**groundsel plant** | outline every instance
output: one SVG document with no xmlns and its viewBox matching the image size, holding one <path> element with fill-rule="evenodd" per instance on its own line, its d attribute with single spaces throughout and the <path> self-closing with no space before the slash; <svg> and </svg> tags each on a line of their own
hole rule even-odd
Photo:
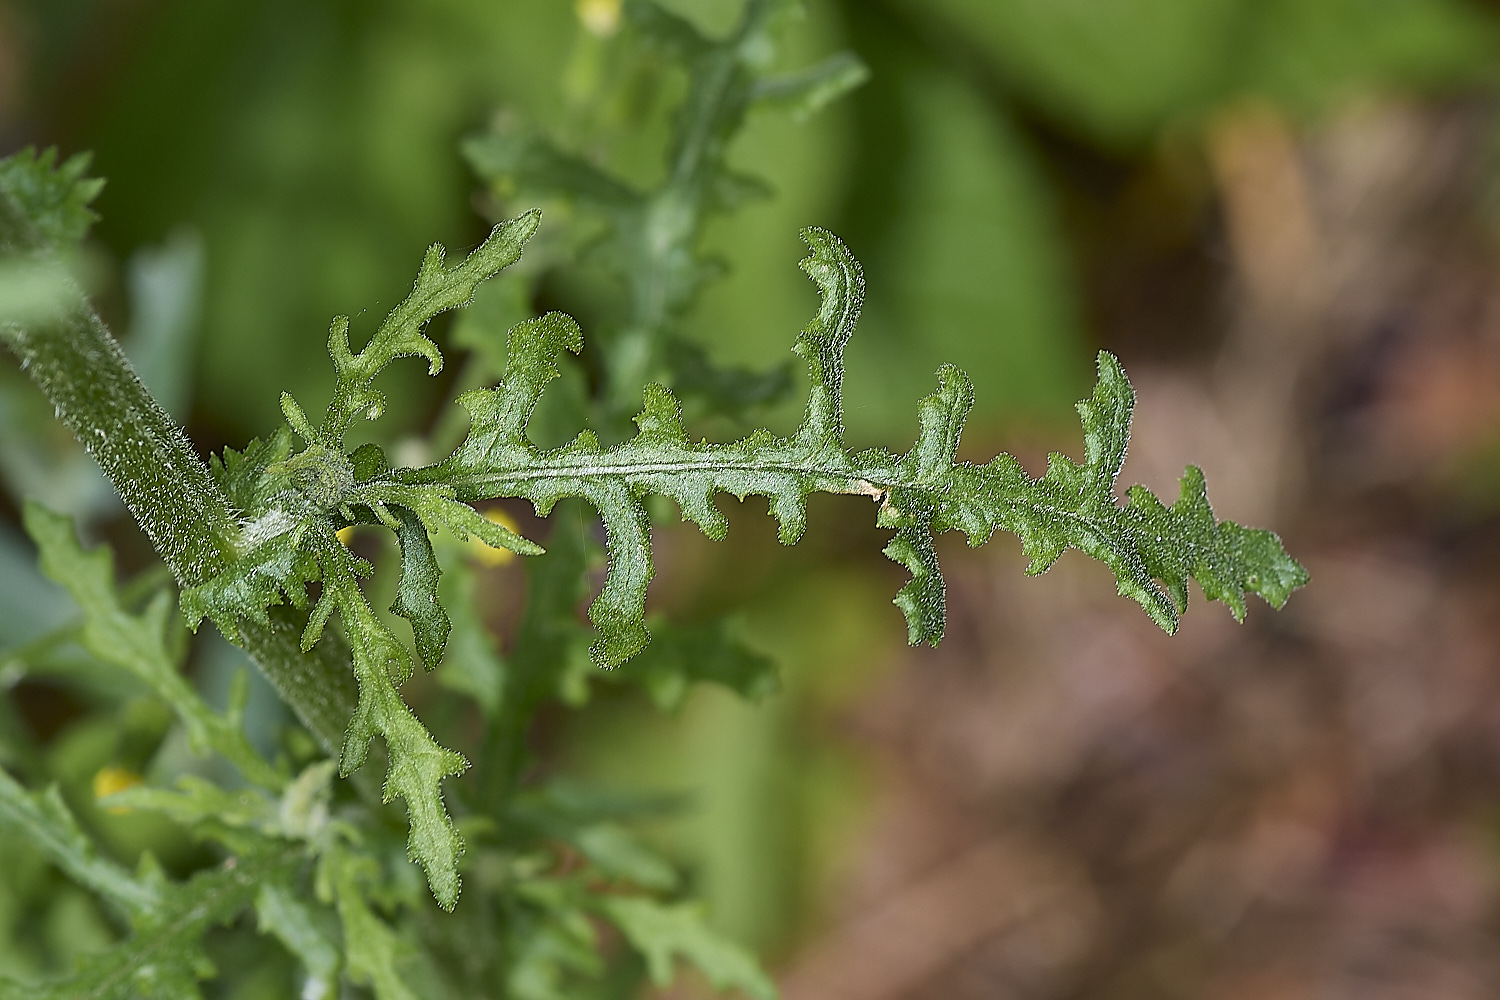
<svg viewBox="0 0 1500 1000">
<path fill-rule="evenodd" d="M 649 3 L 627 3 L 623 12 L 690 66 L 695 86 L 677 125 L 668 180 L 657 192 L 637 192 L 527 140 L 476 136 L 465 147 L 488 184 L 511 173 L 550 179 L 609 220 L 612 261 L 635 280 L 629 312 L 614 329 L 596 414 L 608 435 L 582 428 L 563 446 L 539 448 L 528 431 L 539 400 L 585 343 L 579 325 L 561 312 L 523 318 L 509 329 L 500 369 L 457 398 L 469 428 L 446 458 L 403 468 L 375 445 L 348 446 L 350 429 L 386 407 L 375 380 L 396 359 L 418 357 L 437 375 L 445 359 L 426 327 L 521 259 L 543 220 L 535 210 L 501 222 L 457 264 L 436 244 L 423 257 L 413 289 L 357 352 L 341 316 L 328 333 L 334 388 L 321 413 L 284 393 L 280 428 L 205 462 L 140 382 L 65 266 L 91 221 L 86 160 L 22 153 L 0 163 L 0 284 L 27 281 L 28 295 L 4 298 L 3 340 L 103 470 L 161 557 L 175 585 L 120 589 L 107 548 L 84 549 L 70 520 L 31 503 L 23 515 L 44 569 L 78 604 L 70 639 L 171 707 L 193 748 L 232 765 L 232 781 L 185 776 L 172 787 L 136 786 L 105 799 L 108 807 L 163 814 L 219 850 L 220 865 L 174 881 L 147 854 L 132 872 L 95 845 L 55 787 L 32 788 L 0 770 L 0 822 L 105 904 L 122 927 L 121 940 L 57 981 L 0 983 L 0 997 L 192 997 L 211 970 L 203 934 L 248 912 L 304 966 L 304 997 L 336 997 L 345 981 L 386 999 L 422 996 L 631 996 L 643 977 L 669 984 L 678 958 L 695 964 L 713 985 L 768 999 L 776 989 L 748 952 L 711 932 L 673 867 L 628 832 L 642 805 L 556 783 L 523 781 L 529 718 L 587 668 L 637 682 L 669 706 L 692 681 L 717 681 L 753 698 L 775 687 L 771 664 L 719 626 L 648 626 L 645 595 L 654 573 L 650 505 L 665 497 L 712 540 L 728 531 L 718 495 L 765 497 L 785 545 L 803 536 L 811 493 L 859 497 L 890 536 L 884 552 L 911 576 L 895 596 L 913 645 L 942 639 L 946 604 L 934 536 L 958 530 L 976 547 L 1000 531 L 1018 536 L 1036 574 L 1072 547 L 1110 566 L 1121 592 L 1170 633 L 1187 607 L 1189 578 L 1242 619 L 1250 592 L 1279 608 L 1307 576 L 1272 533 L 1215 520 L 1200 470 L 1189 466 L 1170 506 L 1140 486 L 1116 496 L 1135 396 L 1117 359 L 1101 351 L 1095 389 L 1082 403 L 1083 461 L 1054 454 L 1040 479 L 1004 453 L 981 465 L 955 457 L 974 391 L 965 373 L 946 365 L 917 407 L 921 431 L 909 449 L 850 451 L 843 441 L 844 350 L 856 327 L 865 289 L 861 266 L 834 233 L 809 227 L 803 266 L 822 304 L 792 345 L 811 386 L 801 422 L 785 436 L 759 429 L 727 443 L 692 439 L 671 380 L 714 370 L 674 349 L 675 325 L 707 274 L 692 252 L 705 213 L 753 186 L 724 180 L 723 146 L 756 99 L 808 110 L 860 78 L 850 56 L 786 81 L 759 78 L 756 60 L 781 4 L 753 2 L 730 40 L 713 43 Z M 248 653 L 323 751 L 298 762 L 265 759 L 243 734 L 244 683 L 237 684 L 225 712 L 212 711 L 182 676 L 183 630 L 207 620 Z M 531 560 L 528 606 L 503 660 L 473 607 L 474 569 L 446 539 L 469 540 Z M 475 508 L 506 497 L 528 501 L 540 517 L 587 505 L 603 524 L 608 569 L 582 623 L 574 613 L 589 591 L 587 538 L 554 531 L 544 547 Z M 486 730 L 473 760 L 440 744 L 400 693 L 418 663 L 473 700 Z M 389 530 L 400 552 L 389 616 L 366 594 L 373 569 L 340 535 L 355 524 Z M 700 377 L 693 393 L 729 385 L 727 412 L 786 390 L 784 378 Z M 632 430 L 608 423 L 638 375 Z M 402 843 L 440 911 L 402 874 Z M 606 948 L 600 926 L 612 926 L 627 950 Z M 396 633 L 391 614 L 410 623 L 411 645 Z"/>
</svg>

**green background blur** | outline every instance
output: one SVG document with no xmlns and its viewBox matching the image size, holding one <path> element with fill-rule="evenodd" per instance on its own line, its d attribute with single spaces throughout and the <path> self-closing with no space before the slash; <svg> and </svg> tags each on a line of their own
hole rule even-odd
<svg viewBox="0 0 1500 1000">
<path fill-rule="evenodd" d="M 811 0 L 806 20 L 789 27 L 779 63 L 792 69 L 848 47 L 871 66 L 871 81 L 804 124 L 757 112 L 733 149 L 734 163 L 771 181 L 776 197 L 712 222 L 706 243 L 732 266 L 696 309 L 685 330 L 722 362 L 779 363 L 816 300 L 797 266 L 799 227 L 822 224 L 843 236 L 866 266 L 870 299 L 849 356 L 847 416 L 852 443 L 900 446 L 915 432 L 915 403 L 944 361 L 967 369 L 979 396 L 966 454 L 1019 438 L 1076 451 L 1071 403 L 1086 391 L 1098 346 L 1145 358 L 1211 352 L 1216 266 L 1203 256 L 1218 222 L 1203 138 L 1234 109 L 1263 102 L 1297 125 L 1391 94 L 1489 95 L 1500 33 L 1493 6 L 1437 0 Z M 239 443 L 274 426 L 282 389 L 315 406 L 330 388 L 325 335 L 333 314 L 351 313 L 357 339 L 404 294 L 427 244 L 468 249 L 487 231 L 456 143 L 504 108 L 544 125 L 568 120 L 568 80 L 583 38 L 573 5 L 563 0 L 431 0 L 405 3 L 344 0 L 13 0 L 0 6 L 0 143 L 95 151 L 95 173 L 108 179 L 94 239 L 99 300 L 116 329 L 128 329 L 133 307 L 126 277 L 132 256 L 192 232 L 202 239 L 203 288 L 183 412 L 201 450 Z M 760 707 L 705 690 L 667 722 L 630 697 L 606 698 L 573 721 L 554 721 L 557 766 L 640 786 L 690 790 L 693 816 L 658 832 L 690 864 L 719 924 L 775 957 L 820 919 L 818 908 L 870 793 L 868 771 L 832 722 L 901 647 L 900 618 L 887 602 L 897 574 L 878 560 L 878 533 L 843 526 L 842 507 L 815 504 L 806 551 L 779 552 L 762 517 L 739 516 L 727 556 L 686 535 L 664 542 L 665 573 L 652 599 L 668 607 L 746 604 L 747 633 L 783 664 L 784 692 Z M 390 411 L 374 430 L 394 438 L 430 427 L 445 388 L 410 365 L 393 368 Z M 713 32 L 734 23 L 737 0 L 663 0 Z M 612 166 L 649 180 L 670 101 L 659 121 Z M 1143 299 L 1131 292 L 1144 274 L 1162 294 Z M 704 578 L 708 596 L 675 594 Z"/>
</svg>

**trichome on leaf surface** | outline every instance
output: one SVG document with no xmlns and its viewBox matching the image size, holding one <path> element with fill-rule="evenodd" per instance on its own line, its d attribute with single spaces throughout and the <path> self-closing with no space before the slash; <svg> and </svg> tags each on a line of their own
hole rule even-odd
<svg viewBox="0 0 1500 1000">
<path fill-rule="evenodd" d="M 629 834 L 619 799 L 522 781 L 527 723 L 582 657 L 671 701 L 690 680 L 714 680 L 754 696 L 775 683 L 769 663 L 718 625 L 647 629 L 646 596 L 654 571 L 648 497 L 667 497 L 712 540 L 728 531 L 716 495 L 764 496 L 786 545 L 803 535 L 810 493 L 863 496 L 892 537 L 884 552 L 912 576 L 896 595 L 912 644 L 940 641 L 946 613 L 934 535 L 956 529 L 977 547 L 998 530 L 1018 535 L 1035 574 L 1073 547 L 1109 565 L 1123 593 L 1171 633 L 1187 604 L 1189 578 L 1242 619 L 1248 591 L 1279 607 L 1307 577 L 1273 533 L 1215 520 L 1200 471 L 1190 466 L 1170 507 L 1138 485 L 1116 499 L 1135 397 L 1118 360 L 1101 351 L 1094 392 L 1080 404 L 1085 460 L 1054 454 L 1038 479 L 1005 453 L 980 466 L 955 457 L 974 391 L 963 371 L 941 367 L 932 393 L 917 402 L 921 431 L 906 452 L 845 447 L 842 405 L 843 353 L 860 315 L 865 283 L 859 262 L 832 232 L 808 228 L 803 268 L 819 289 L 821 307 L 793 344 L 811 383 L 802 422 L 785 436 L 762 429 L 725 443 L 690 439 L 672 380 L 711 398 L 719 386 L 727 413 L 785 389 L 785 377 L 720 371 L 672 346 L 674 325 L 707 272 L 692 252 L 704 214 L 754 186 L 727 173 L 722 148 L 754 99 L 808 109 L 860 79 L 850 56 L 785 81 L 756 79 L 750 57 L 779 4 L 751 3 L 737 35 L 712 43 L 647 3 L 626 10 L 693 68 L 697 86 L 678 123 L 672 174 L 659 192 L 639 194 L 528 139 L 476 138 L 466 148 L 486 176 L 553 170 L 612 219 L 615 263 L 638 284 L 629 316 L 610 334 L 602 393 L 569 444 L 540 448 L 528 432 L 540 399 L 584 341 L 578 325 L 561 312 L 523 318 L 510 328 L 498 380 L 461 394 L 469 431 L 445 459 L 417 468 L 395 467 L 376 444 L 346 445 L 351 426 L 385 409 L 374 379 L 398 357 L 423 357 L 436 375 L 445 359 L 424 329 L 436 315 L 467 305 L 481 284 L 518 262 L 541 221 L 535 210 L 500 223 L 461 263 L 448 265 L 441 245 L 427 251 L 413 289 L 356 354 L 341 316 L 330 329 L 335 389 L 319 422 L 285 393 L 281 428 L 205 464 L 145 389 L 65 271 L 50 269 L 83 239 L 98 182 L 84 178 L 85 160 L 18 154 L 0 164 L 0 245 L 8 266 L 55 274 L 43 308 L 7 314 L 2 337 L 109 477 L 176 579 L 183 616 L 193 629 L 206 617 L 247 650 L 332 760 L 268 762 L 242 735 L 243 684 L 226 713 L 211 712 L 179 673 L 183 645 L 170 591 L 158 588 L 143 605 L 117 591 L 109 551 L 82 549 L 70 521 L 31 504 L 24 515 L 47 574 L 68 589 L 81 613 L 76 639 L 96 659 L 133 677 L 175 712 L 194 746 L 234 764 L 238 786 L 184 776 L 174 788 L 136 787 L 109 798 L 110 807 L 161 813 L 223 849 L 223 866 L 174 882 L 146 857 L 134 875 L 98 851 L 56 790 L 32 791 L 0 771 L 0 818 L 120 916 L 125 939 L 58 982 L 0 985 L 0 996 L 193 996 L 208 967 L 203 932 L 247 909 L 305 965 L 308 996 L 335 996 L 341 976 L 387 999 L 414 996 L 410 982 L 445 982 L 465 996 L 477 982 L 521 998 L 561 997 L 574 981 L 615 982 L 621 996 L 642 976 L 669 983 L 677 956 L 695 963 L 715 985 L 769 998 L 776 990 L 748 952 L 710 932 L 670 865 Z M 530 599 L 508 659 L 501 660 L 472 606 L 473 570 L 442 538 L 474 539 L 532 560 Z M 466 664 L 449 686 L 471 695 L 485 723 L 477 777 L 442 788 L 471 762 L 437 740 L 399 692 L 419 661 L 430 671 L 446 657 Z M 562 505 L 590 505 L 604 525 L 609 567 L 583 627 L 574 614 L 587 589 L 588 539 L 556 531 L 547 551 L 472 505 L 522 497 L 544 518 Z M 360 583 L 375 571 L 340 536 L 361 523 L 391 530 L 401 561 L 390 614 L 408 621 L 415 642 L 405 643 Z M 463 826 L 473 841 L 482 902 L 450 916 L 431 913 L 391 873 L 401 836 L 443 910 L 459 903 Z M 365 766 L 376 734 L 386 747 L 384 787 L 333 781 Z M 634 955 L 622 965 L 602 953 L 595 920 L 613 925 Z M 624 379 L 641 398 L 632 433 L 619 418 Z M 670 240 L 641 236 L 675 206 Z M 571 867 L 553 863 L 559 843 L 582 859 Z"/>
</svg>

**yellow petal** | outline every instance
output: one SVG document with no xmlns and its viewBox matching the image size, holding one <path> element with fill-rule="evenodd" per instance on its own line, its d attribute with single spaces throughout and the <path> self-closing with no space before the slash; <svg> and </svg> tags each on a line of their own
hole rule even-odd
<svg viewBox="0 0 1500 1000">
<path fill-rule="evenodd" d="M 127 768 L 112 766 L 107 766 L 100 769 L 93 777 L 93 791 L 96 799 L 102 799 L 112 795 L 143 784 L 143 779 L 141 775 Z M 108 814 L 123 815 L 133 811 L 127 807 L 107 807 Z"/>
<path fill-rule="evenodd" d="M 509 564 L 516 556 L 511 550 L 492 548 L 476 537 L 471 536 L 468 543 L 469 555 L 481 565 L 493 567 Z M 500 508 L 493 507 L 483 512 L 483 516 L 488 520 L 502 526 L 515 533 L 519 533 L 516 522 Z"/>
<path fill-rule="evenodd" d="M 621 0 L 578 0 L 575 7 L 578 18 L 585 28 L 593 34 L 600 37 L 608 37 L 618 30 L 621 17 Z"/>
</svg>

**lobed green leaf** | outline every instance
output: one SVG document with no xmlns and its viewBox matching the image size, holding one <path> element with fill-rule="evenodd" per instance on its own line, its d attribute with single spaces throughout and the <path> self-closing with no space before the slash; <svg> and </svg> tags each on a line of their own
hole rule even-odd
<svg viewBox="0 0 1500 1000">
<path fill-rule="evenodd" d="M 877 501 L 876 523 L 895 532 L 884 552 L 913 575 L 894 599 L 907 618 L 910 642 L 939 642 L 945 623 L 944 585 L 934 546 L 936 533 L 959 529 L 977 546 L 1001 529 L 1018 535 L 1035 574 L 1072 546 L 1110 565 L 1121 593 L 1138 600 L 1163 628 L 1172 632 L 1186 604 L 1189 577 L 1243 618 L 1247 591 L 1279 607 L 1307 577 L 1273 534 L 1215 520 L 1198 470 L 1188 468 L 1178 500 L 1169 507 L 1138 486 L 1121 506 L 1115 495 L 1135 396 L 1117 360 L 1101 351 L 1096 389 L 1079 407 L 1086 449 L 1082 464 L 1054 454 L 1043 477 L 1034 480 L 1007 454 L 979 466 L 955 458 L 974 392 L 965 374 L 949 365 L 937 371 L 937 390 L 919 402 L 919 438 L 904 455 L 877 449 L 851 454 L 843 443 L 843 353 L 859 317 L 865 288 L 862 268 L 836 236 L 815 227 L 802 233 L 811 252 L 801 265 L 821 291 L 820 309 L 792 347 L 809 368 L 809 396 L 803 422 L 787 437 L 761 430 L 726 444 L 689 440 L 676 396 L 658 383 L 645 386 L 635 436 L 607 449 L 589 429 L 561 448 L 539 449 L 527 429 L 563 353 L 582 350 L 582 336 L 576 322 L 558 312 L 523 321 L 511 330 L 505 375 L 497 387 L 469 391 L 458 399 L 472 420 L 468 436 L 446 460 L 422 469 L 388 469 L 378 450 L 343 454 L 337 406 L 317 433 L 291 400 L 284 403 L 290 426 L 309 444 L 294 454 L 285 433 L 217 466 L 226 493 L 249 506 L 243 534 L 249 549 L 228 571 L 183 595 L 190 621 L 210 613 L 226 629 L 241 615 L 256 619 L 281 598 L 304 605 L 307 582 L 323 585 L 302 640 L 310 649 L 337 610 L 351 648 L 359 695 L 344 743 L 341 771 L 347 775 L 363 763 L 370 739 L 381 734 L 391 751 L 384 796 L 405 798 L 410 819 L 409 855 L 423 866 L 438 902 L 451 909 L 458 896 L 457 860 L 464 845 L 443 804 L 440 783 L 468 767 L 465 758 L 436 744 L 397 692 L 414 668 L 414 658 L 363 598 L 357 578 L 371 570 L 335 537 L 340 526 L 358 521 L 389 526 L 401 542 L 403 569 L 393 610 L 411 621 L 422 661 L 431 668 L 441 655 L 451 622 L 436 600 L 440 571 L 425 535 L 441 527 L 526 554 L 541 548 L 480 516 L 468 503 L 504 497 L 526 498 L 545 517 L 561 499 L 580 498 L 596 508 L 605 527 L 609 562 L 603 586 L 588 612 L 598 632 L 589 654 L 600 667 L 617 668 L 648 646 L 645 597 L 654 572 L 646 496 L 666 495 L 711 538 L 723 538 L 729 525 L 714 501 L 719 493 L 766 496 L 784 544 L 797 541 L 806 525 L 806 499 L 815 492 L 861 495 Z M 720 636 L 684 653 L 704 661 L 701 672 L 673 667 L 670 647 L 640 669 L 659 701 L 675 701 L 687 676 L 710 676 L 748 691 L 764 688 L 769 672 L 753 655 L 729 651 Z M 544 637 L 524 626 L 516 647 L 566 655 L 569 631 L 543 622 Z M 543 670 L 522 664 L 512 713 L 534 707 Z M 364 363 L 342 358 L 335 344 L 341 398 L 355 399 L 346 374 Z M 383 357 L 406 340 L 378 337 L 367 350 Z M 428 263 L 417 286 L 440 285 L 441 265 Z M 577 552 L 559 562 L 577 584 Z M 392 328 L 416 336 L 405 320 Z"/>
<path fill-rule="evenodd" d="M 81 241 L 98 217 L 88 206 L 104 187 L 104 180 L 86 176 L 92 157 L 87 153 L 75 154 L 59 164 L 57 149 L 50 148 L 38 154 L 34 148 L 29 147 L 0 161 L 0 192 L 9 197 L 28 219 L 43 245 L 31 249 L 67 249 Z"/>
<path fill-rule="evenodd" d="M 522 248 L 538 226 L 540 213 L 534 211 L 495 226 L 486 240 L 461 263 L 450 268 L 444 266 L 445 249 L 436 243 L 425 254 L 412 292 L 389 313 L 365 348 L 355 355 L 349 346 L 347 317 L 336 317 L 330 330 L 329 348 L 338 377 L 335 392 L 316 440 L 329 448 L 340 447 L 347 429 L 358 414 L 374 420 L 384 409 L 384 397 L 370 386 L 377 374 L 396 357 L 415 355 L 427 358 L 431 375 L 442 369 L 442 355 L 422 330 L 428 321 L 439 313 L 466 305 L 479 284 L 519 259 Z"/>
<path fill-rule="evenodd" d="M 691 22 L 650 0 L 627 0 L 622 10 L 635 35 L 648 47 L 666 52 L 689 76 L 687 95 L 673 120 L 663 179 L 650 189 L 639 189 L 583 159 L 554 147 L 538 130 L 501 118 L 488 133 L 467 139 L 462 147 L 473 168 L 502 198 L 561 199 L 584 210 L 589 225 L 603 230 L 593 239 L 575 233 L 572 244 L 589 243 L 591 255 L 619 279 L 628 293 L 628 310 L 618 323 L 596 332 L 605 357 L 602 408 L 604 433 L 628 416 L 642 382 L 662 378 L 700 411 L 742 417 L 747 411 L 780 398 L 791 386 L 784 367 L 762 372 L 713 364 L 701 347 L 681 335 L 679 323 L 708 280 L 724 272 L 721 262 L 704 256 L 700 244 L 705 224 L 713 212 L 728 212 L 772 192 L 766 181 L 737 171 L 728 165 L 728 148 L 754 106 L 779 107 L 801 121 L 868 78 L 868 71 L 855 54 L 843 51 L 810 68 L 778 77 L 765 72 L 776 50 L 777 28 L 799 5 L 787 0 L 750 0 L 735 26 L 721 38 L 707 38 Z"/>
<path fill-rule="evenodd" d="M 270 607 L 285 602 L 304 609 L 309 583 L 323 586 L 300 639 L 304 651 L 316 646 L 335 611 L 339 614 L 351 652 L 358 699 L 343 740 L 340 768 L 348 776 L 366 761 L 370 740 L 380 734 L 390 751 L 383 798 L 405 800 L 410 820 L 409 855 L 423 867 L 439 904 L 451 910 L 459 894 L 457 863 L 464 844 L 442 801 L 440 782 L 469 766 L 463 756 L 440 746 L 405 704 L 397 689 L 413 672 L 413 656 L 368 604 L 357 581 L 372 569 L 339 541 L 338 530 L 354 523 L 380 524 L 395 531 L 402 552 L 402 573 L 392 611 L 411 621 L 420 659 L 430 670 L 440 661 L 451 623 L 436 597 L 440 571 L 427 536 L 441 529 L 523 553 L 539 553 L 542 549 L 456 500 L 452 486 L 395 482 L 379 448 L 368 444 L 346 455 L 342 442 L 349 425 L 360 411 L 373 419 L 384 404 L 370 383 L 385 365 L 402 355 L 425 355 L 434 374 L 443 358 L 421 329 L 433 315 L 467 304 L 479 283 L 515 261 L 538 223 L 534 211 L 495 227 L 488 239 L 457 266 L 445 268 L 443 247 L 434 244 L 423 260 L 413 292 L 392 311 L 360 354 L 350 352 L 346 319 L 336 319 L 329 345 L 338 380 L 325 420 L 316 430 L 294 398 L 281 397 L 288 425 L 268 440 L 252 442 L 242 453 L 228 450 L 211 464 L 216 480 L 242 514 L 239 556 L 218 574 L 183 591 L 183 610 L 193 628 L 208 616 L 229 636 L 237 635 L 241 618 L 265 625 Z M 294 451 L 293 434 L 307 443 Z"/>
<path fill-rule="evenodd" d="M 43 573 L 67 589 L 82 610 L 85 619 L 80 635 L 82 645 L 99 660 L 133 674 L 157 693 L 175 712 L 185 728 L 192 746 L 201 754 L 211 750 L 221 753 L 251 782 L 275 791 L 284 786 L 286 779 L 255 750 L 243 732 L 242 717 L 247 690 L 242 680 L 235 685 L 227 714 L 221 715 L 209 709 L 178 670 L 178 658 L 169 651 L 167 639 L 172 615 L 170 594 L 160 591 L 139 616 L 123 609 L 115 588 L 111 550 L 102 546 L 86 553 L 80 545 L 71 520 L 30 501 L 23 510 L 25 526 L 40 550 L 40 563 Z"/>
<path fill-rule="evenodd" d="M 302 1000 L 330 1000 L 337 995 L 342 961 L 338 945 L 326 935 L 313 913 L 313 908 L 303 901 L 290 882 L 270 881 L 262 885 L 255 898 L 254 904 L 261 933 L 274 935 L 304 965 L 307 975 L 301 994 Z"/>
<path fill-rule="evenodd" d="M 973 393 L 966 375 L 949 365 L 939 370 L 937 391 L 919 402 L 920 433 L 912 448 L 901 456 L 877 448 L 852 455 L 843 444 L 842 399 L 843 352 L 858 319 L 864 288 L 862 269 L 844 245 L 826 230 L 809 229 L 803 235 L 812 253 L 801 264 L 823 294 L 820 310 L 793 346 L 809 367 L 810 393 L 804 420 L 785 438 L 762 430 L 730 443 L 689 442 L 675 396 L 661 385 L 647 385 L 636 437 L 606 450 L 588 430 L 558 449 L 540 450 L 526 437 L 526 426 L 547 383 L 557 377 L 556 355 L 581 349 L 581 336 L 571 319 L 555 313 L 519 324 L 512 332 L 508 370 L 500 385 L 459 397 L 472 419 L 469 436 L 447 460 L 424 469 L 393 471 L 396 482 L 449 485 L 463 501 L 524 496 L 545 516 L 562 497 L 581 497 L 596 507 L 606 527 L 610 560 L 605 583 L 588 614 L 600 632 L 591 654 L 600 666 L 617 667 L 646 646 L 645 595 L 653 573 L 645 495 L 669 496 L 710 538 L 722 538 L 728 524 L 713 502 L 717 493 L 766 496 L 784 543 L 795 542 L 806 524 L 805 500 L 813 491 L 865 495 L 878 501 L 877 524 L 896 530 L 886 553 L 914 574 L 895 599 L 906 615 L 912 643 L 940 641 L 944 619 L 944 587 L 933 540 L 937 532 L 961 529 L 976 546 L 1000 529 L 1019 535 L 1034 573 L 1044 571 L 1069 546 L 1104 561 L 1115 572 L 1121 593 L 1134 598 L 1169 633 L 1186 607 L 1188 577 L 1197 578 L 1209 598 L 1226 602 L 1237 619 L 1245 615 L 1244 592 L 1256 592 L 1278 608 L 1307 576 L 1272 533 L 1215 521 L 1198 470 L 1188 468 L 1178 501 L 1168 508 L 1137 486 L 1122 507 L 1113 493 L 1128 439 L 1134 394 L 1117 360 L 1101 351 L 1098 383 L 1091 397 L 1079 404 L 1086 446 L 1083 464 L 1053 454 L 1045 476 L 1032 480 L 1012 456 L 1001 455 L 981 467 L 955 458 Z"/>
<path fill-rule="evenodd" d="M 716 989 L 738 988 L 754 1000 L 776 1000 L 779 994 L 774 984 L 749 952 L 710 930 L 698 905 L 689 903 L 669 905 L 644 897 L 615 896 L 601 899 L 600 909 L 646 959 L 650 978 L 659 987 L 669 986 L 675 977 L 675 960 L 679 956 L 695 965 Z"/>
<path fill-rule="evenodd" d="M 868 66 L 851 52 L 836 53 L 819 63 L 798 72 L 758 80 L 750 92 L 754 102 L 785 108 L 795 122 L 805 121 L 833 101 L 865 83 L 871 74 Z"/>
<path fill-rule="evenodd" d="M 41 792 L 29 792 L 0 768 L 0 823 L 32 842 L 55 864 L 73 880 L 95 892 L 129 916 L 145 913 L 160 902 L 160 894 L 156 886 L 136 878 L 116 863 L 100 856 L 92 843 L 82 832 L 55 785 Z"/>
<path fill-rule="evenodd" d="M 197 982 L 213 974 L 213 966 L 202 944 L 203 933 L 216 924 L 228 922 L 249 905 L 261 884 L 268 880 L 286 877 L 299 861 L 299 851 L 289 850 L 265 855 L 232 858 L 218 869 L 196 875 L 184 883 L 167 884 L 158 872 L 159 902 L 133 916 L 131 937 L 111 949 L 82 957 L 75 972 L 63 980 L 29 985 L 24 994 L 31 1000 L 180 1000 L 201 997 Z"/>
<path fill-rule="evenodd" d="M 334 900 L 343 929 L 343 951 L 348 978 L 356 984 L 370 987 L 378 1000 L 417 1000 L 417 996 L 404 982 L 396 965 L 403 952 L 402 942 L 391 928 L 371 907 L 366 897 L 366 883 L 379 872 L 371 858 L 349 851 L 336 841 L 327 845 L 320 857 L 318 875 L 321 896 Z"/>
</svg>

